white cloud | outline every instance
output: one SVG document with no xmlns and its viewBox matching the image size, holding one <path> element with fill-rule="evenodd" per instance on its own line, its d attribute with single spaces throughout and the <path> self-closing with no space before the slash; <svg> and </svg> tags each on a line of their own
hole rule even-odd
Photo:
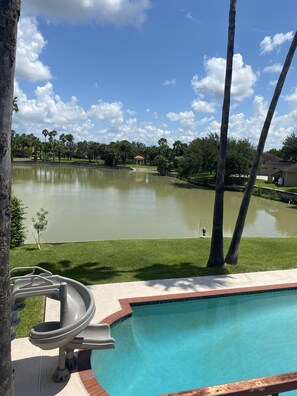
<svg viewBox="0 0 297 396">
<path fill-rule="evenodd" d="M 111 23 L 117 25 L 131 25 L 140 26 L 145 22 L 147 12 L 152 6 L 150 0 L 66 0 L 27 0 L 22 4 L 23 12 L 28 13 L 31 15 L 44 15 L 57 19 L 62 19 L 77 22 L 90 21 L 94 21 L 97 23 Z"/>
<path fill-rule="evenodd" d="M 254 114 L 255 116 L 259 116 L 264 119 L 266 116 L 268 108 L 268 106 L 263 97 L 261 96 L 255 96 L 253 103 Z"/>
<path fill-rule="evenodd" d="M 263 54 L 271 52 L 280 46 L 287 41 L 291 41 L 293 38 L 293 31 L 285 33 L 278 33 L 273 36 L 274 37 L 269 36 L 265 36 L 261 43 L 260 44 L 260 50 L 261 54 Z"/>
<path fill-rule="evenodd" d="M 89 116 L 93 116 L 100 120 L 104 121 L 103 120 L 111 122 L 113 124 L 117 124 L 123 122 L 123 109 L 122 111 L 123 104 L 120 102 L 115 102 L 111 103 L 105 102 L 101 102 L 101 103 L 94 105 L 91 106 L 91 109 L 88 114 Z"/>
<path fill-rule="evenodd" d="M 269 84 L 274 87 L 275 85 L 276 87 L 277 81 L 278 80 L 271 80 L 270 79 Z"/>
<path fill-rule="evenodd" d="M 183 9 L 182 11 L 185 15 L 186 19 L 188 19 L 194 22 L 198 22 L 198 19 L 197 19 L 193 16 L 192 11 L 187 11 Z"/>
<path fill-rule="evenodd" d="M 211 58 L 205 59 L 204 64 L 206 76 L 200 80 L 196 74 L 192 79 L 192 86 L 197 94 L 209 94 L 221 98 L 223 98 L 226 63 L 226 59 L 213 57 Z M 257 76 L 249 65 L 245 65 L 243 61 L 242 55 L 238 53 L 233 56 L 233 71 L 231 91 L 232 98 L 241 101 L 253 94 L 253 86 L 257 80 Z"/>
<path fill-rule="evenodd" d="M 54 94 L 52 83 L 48 82 L 43 86 L 38 86 L 35 91 L 35 99 L 28 99 L 26 95 L 21 90 L 17 83 L 15 86 L 15 90 L 14 95 L 18 97 L 19 112 L 15 113 L 15 119 L 20 121 L 22 120 L 26 125 L 39 124 L 52 124 L 57 125 L 68 124 L 74 122 L 80 122 L 86 120 L 86 112 L 78 105 L 78 101 L 76 97 L 72 97 L 69 102 L 63 102 L 59 95 Z"/>
<path fill-rule="evenodd" d="M 186 111 L 178 113 L 173 112 L 169 112 L 167 115 L 167 118 L 171 121 L 188 122 L 188 120 L 192 120 L 196 117 L 194 117 L 194 113 L 191 111 Z"/>
<path fill-rule="evenodd" d="M 294 92 L 292 94 L 284 96 L 286 101 L 294 106 L 297 106 L 297 88 L 295 88 Z"/>
<path fill-rule="evenodd" d="M 49 67 L 44 65 L 38 58 L 45 46 L 46 42 L 42 35 L 38 30 L 38 25 L 36 19 L 31 17 L 21 17 L 18 26 L 18 34 L 16 58 L 16 78 L 23 78 L 34 82 L 42 80 L 48 80 L 52 78 Z"/>
<path fill-rule="evenodd" d="M 191 106 L 194 111 L 208 113 L 213 113 L 215 112 L 216 104 L 213 102 L 207 102 L 199 99 L 195 99 L 192 103 Z"/>
<path fill-rule="evenodd" d="M 126 109 L 126 113 L 130 116 L 135 116 L 137 114 L 136 111 L 130 109 Z"/>
<path fill-rule="evenodd" d="M 165 137 L 170 145 L 178 139 L 188 143 L 199 136 L 205 136 L 209 133 L 220 133 L 220 121 L 213 115 L 196 120 L 194 111 L 170 112 L 165 116 L 173 124 L 158 122 L 151 117 L 151 122 L 139 121 L 133 111 L 126 109 L 121 101 L 111 103 L 104 101 L 94 104 L 88 109 L 84 109 L 80 104 L 77 98 L 73 96 L 69 100 L 65 101 L 55 93 L 53 85 L 49 82 L 36 88 L 34 98 L 29 98 L 22 90 L 16 81 L 14 95 L 18 97 L 19 112 L 13 114 L 13 128 L 19 133 L 33 133 L 42 138 L 41 132 L 44 128 L 56 130 L 60 133 L 73 133 L 76 142 L 80 140 L 92 140 L 107 143 L 118 140 L 140 141 L 147 145 L 154 145 L 161 137 Z M 249 138 L 253 144 L 257 144 L 259 137 L 267 112 L 268 105 L 263 97 L 255 96 L 253 103 L 252 115 L 248 116 L 242 112 L 232 112 L 229 121 L 229 136 L 237 138 Z M 297 87 L 292 93 L 283 98 L 290 108 L 285 115 L 280 116 L 275 113 L 270 129 L 265 149 L 280 147 L 285 137 L 293 131 L 297 122 Z M 148 114 L 153 116 L 153 111 Z"/>
<path fill-rule="evenodd" d="M 286 115 L 285 121 L 284 125 L 280 125 L 283 127 L 287 124 L 291 125 L 292 129 L 290 133 L 295 132 L 296 132 L 297 116 L 297 88 L 295 88 L 295 90 L 291 93 L 293 94 L 287 95 L 283 98 L 288 104 L 289 110 L 290 110 Z"/>
<path fill-rule="evenodd" d="M 172 79 L 170 80 L 166 80 L 161 84 L 164 86 L 175 86 L 176 84 L 176 79 Z"/>
<path fill-rule="evenodd" d="M 281 72 L 282 68 L 282 65 L 280 64 L 275 64 L 268 66 L 263 69 L 264 72 L 272 73 L 276 73 Z"/>
<path fill-rule="evenodd" d="M 181 125 L 181 131 L 189 130 L 195 130 L 196 125 L 195 116 L 193 112 L 191 111 L 183 111 L 185 112 L 180 112 L 178 113 L 174 112 L 170 112 L 166 115 L 169 120 L 175 122 L 179 122 Z"/>
</svg>

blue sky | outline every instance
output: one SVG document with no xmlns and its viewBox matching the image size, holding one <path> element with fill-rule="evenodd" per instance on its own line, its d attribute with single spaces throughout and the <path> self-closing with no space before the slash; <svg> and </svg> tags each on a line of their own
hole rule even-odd
<svg viewBox="0 0 297 396">
<path fill-rule="evenodd" d="M 176 140 L 188 142 L 213 132 L 219 133 L 224 82 L 229 4 L 229 0 L 62 0 L 24 0 L 22 4 L 22 13 L 19 25 L 17 55 L 15 94 L 18 98 L 19 112 L 13 116 L 13 127 L 17 133 L 33 133 L 41 138 L 43 129 L 56 130 L 60 133 L 73 133 L 76 142 L 80 140 L 92 140 L 104 143 L 119 140 L 139 141 L 149 145 L 156 144 L 162 136 L 171 144 Z M 297 0 L 237 0 L 237 9 L 233 79 L 229 134 L 237 139 L 248 138 L 253 144 L 257 142 L 276 83 L 296 27 Z M 297 53 L 286 81 L 267 140 L 266 149 L 274 147 L 280 148 L 286 136 L 297 130 Z"/>
</svg>

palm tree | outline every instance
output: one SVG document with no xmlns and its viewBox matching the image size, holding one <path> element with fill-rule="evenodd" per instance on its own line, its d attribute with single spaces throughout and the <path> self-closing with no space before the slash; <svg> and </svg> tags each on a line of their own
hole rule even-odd
<svg viewBox="0 0 297 396">
<path fill-rule="evenodd" d="M 257 150 L 252 167 L 247 185 L 243 197 L 234 231 L 233 235 L 225 261 L 229 264 L 236 264 L 238 260 L 239 247 L 246 217 L 252 193 L 254 186 L 261 157 L 274 113 L 280 95 L 289 69 L 297 46 L 297 33 L 296 31 L 293 39 L 280 75 L 265 119 L 259 140 Z"/>
<path fill-rule="evenodd" d="M 234 45 L 236 8 L 236 0 L 230 0 L 229 20 L 228 37 L 227 58 L 226 65 L 225 84 L 221 126 L 220 141 L 219 156 L 216 179 L 216 186 L 213 221 L 213 229 L 212 234 L 210 255 L 208 260 L 207 267 L 213 267 L 215 266 L 224 267 L 223 237 L 223 215 L 224 193 L 224 180 L 228 129 L 230 102 L 232 77 Z"/>
<path fill-rule="evenodd" d="M 74 136 L 71 134 L 66 134 L 65 136 L 68 159 L 71 160 L 73 155 L 74 149 Z"/>
<path fill-rule="evenodd" d="M 20 0 L 11 0 L 9 1 L 0 1 L 0 24 L 1 28 L 0 43 L 0 63 L 1 67 L 0 80 L 0 188 L 1 194 L 0 217 L 0 325 L 0 395 L 11 396 L 13 394 L 12 370 L 11 365 L 11 331 L 10 327 L 11 313 L 10 291 L 9 260 L 10 243 L 11 205 L 10 201 L 11 193 L 11 134 L 13 91 L 17 30 L 17 25 L 20 13 Z"/>
<path fill-rule="evenodd" d="M 44 151 L 43 149 L 44 155 L 44 160 L 47 160 L 47 136 L 49 135 L 49 131 L 47 129 L 43 129 L 42 132 L 42 133 L 44 136 L 45 140 L 43 144 L 44 146 Z"/>
<path fill-rule="evenodd" d="M 53 142 L 51 141 L 55 140 L 55 136 L 57 136 L 57 131 L 53 130 L 49 132 L 48 133 L 48 134 L 50 142 Z"/>
<path fill-rule="evenodd" d="M 51 154 L 52 152 L 52 156 L 53 162 L 55 159 L 55 148 L 56 150 L 55 138 L 57 135 L 57 131 L 55 130 L 53 130 L 48 132 L 50 146 Z"/>
<path fill-rule="evenodd" d="M 43 134 L 45 138 L 45 142 L 46 144 L 46 139 L 49 134 L 49 131 L 47 129 L 43 129 L 42 134 Z"/>
</svg>

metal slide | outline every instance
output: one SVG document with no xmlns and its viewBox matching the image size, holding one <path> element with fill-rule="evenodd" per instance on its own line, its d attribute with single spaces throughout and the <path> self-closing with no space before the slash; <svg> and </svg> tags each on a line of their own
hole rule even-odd
<svg viewBox="0 0 297 396">
<path fill-rule="evenodd" d="M 111 337 L 109 324 L 89 325 L 95 313 L 95 303 L 92 295 L 88 288 L 79 282 L 72 279 L 53 274 L 39 267 L 18 267 L 11 270 L 11 275 L 17 271 L 30 271 L 27 275 L 11 277 L 12 321 L 12 328 L 19 323 L 18 316 L 18 312 L 24 308 L 24 300 L 26 297 L 39 296 L 45 296 L 60 301 L 60 321 L 43 322 L 33 327 L 30 332 L 29 338 L 31 343 L 45 350 L 60 348 L 59 355 L 59 365 L 53 379 L 58 382 L 64 381 L 69 378 L 69 369 L 75 368 L 75 359 L 73 353 L 73 349 L 106 349 L 115 347 L 115 340 Z M 14 338 L 14 332 L 11 337 Z"/>
</svg>

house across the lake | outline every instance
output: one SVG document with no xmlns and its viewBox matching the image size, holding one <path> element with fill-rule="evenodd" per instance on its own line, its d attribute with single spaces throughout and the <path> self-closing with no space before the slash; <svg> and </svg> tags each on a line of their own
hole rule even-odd
<svg viewBox="0 0 297 396">
<path fill-rule="evenodd" d="M 262 153 L 262 161 L 261 168 L 259 174 L 268 176 L 267 181 L 271 183 L 275 182 L 279 184 L 277 185 L 289 187 L 290 186 L 297 187 L 297 164 L 293 164 L 277 156 L 267 153 Z"/>
<path fill-rule="evenodd" d="M 275 180 L 276 178 L 280 186 L 291 187 L 297 187 L 297 163 L 296 163 L 284 167 L 278 170 L 274 170 L 271 174 L 271 178 L 272 176 Z"/>
</svg>

